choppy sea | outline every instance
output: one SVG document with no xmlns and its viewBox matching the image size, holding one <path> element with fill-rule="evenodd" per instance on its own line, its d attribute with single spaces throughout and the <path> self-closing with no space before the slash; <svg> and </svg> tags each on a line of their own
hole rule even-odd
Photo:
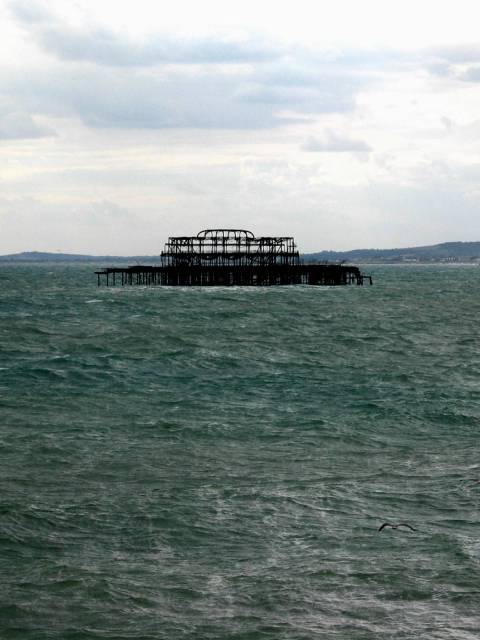
<svg viewBox="0 0 480 640">
<path fill-rule="evenodd" d="M 76 640 L 231 639 L 240 640 L 375 639 L 379 638 L 479 640 L 480 630 L 480 268 L 472 266 L 377 266 L 363 269 L 375 277 L 372 287 L 170 288 L 153 287 L 97 288 L 93 266 L 19 265 L 0 267 L 0 639 L 5 640 Z M 386 522 L 409 527 L 379 527 Z"/>
</svg>

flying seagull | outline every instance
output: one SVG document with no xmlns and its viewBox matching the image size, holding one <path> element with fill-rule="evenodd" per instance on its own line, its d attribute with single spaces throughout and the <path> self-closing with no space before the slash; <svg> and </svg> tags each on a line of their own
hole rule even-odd
<svg viewBox="0 0 480 640">
<path fill-rule="evenodd" d="M 378 530 L 379 532 L 383 530 L 383 529 L 387 527 L 391 527 L 392 529 L 396 529 L 400 527 L 406 527 L 412 531 L 417 531 L 413 527 L 406 523 L 402 523 L 394 524 L 386 522 L 382 524 Z"/>
</svg>

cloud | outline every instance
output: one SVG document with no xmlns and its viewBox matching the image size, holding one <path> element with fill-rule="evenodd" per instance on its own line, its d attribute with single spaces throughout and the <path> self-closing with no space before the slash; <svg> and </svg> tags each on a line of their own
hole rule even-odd
<svg viewBox="0 0 480 640">
<path fill-rule="evenodd" d="M 467 68 L 463 74 L 461 74 L 460 79 L 465 81 L 472 82 L 480 82 L 480 66 L 474 65 L 476 66 L 471 66 Z"/>
<path fill-rule="evenodd" d="M 53 116 L 79 117 L 87 126 L 98 128 L 153 129 L 172 128 L 183 128 L 254 129 L 278 126 L 285 121 L 277 112 L 278 106 L 266 104 L 253 106 L 238 99 L 236 95 L 241 79 L 231 75 L 220 75 L 213 73 L 194 74 L 137 72 L 132 70 L 123 72 L 94 68 L 38 73 L 29 78 L 12 76 L 3 80 L 3 91 L 9 94 L 10 102 L 20 102 L 27 111 Z"/>
<path fill-rule="evenodd" d="M 301 146 L 302 150 L 310 152 L 369 152 L 373 149 L 365 142 L 340 135 L 328 129 L 322 139 L 311 137 Z"/>
<path fill-rule="evenodd" d="M 240 101 L 256 106 L 263 105 L 275 105 L 287 109 L 292 109 L 302 113 L 323 113 L 342 112 L 353 110 L 355 106 L 355 97 L 360 88 L 364 87 L 368 80 L 344 73 L 333 73 L 327 70 L 323 72 L 314 72 L 307 68 L 298 73 L 296 81 L 294 81 L 295 68 L 291 71 L 288 65 L 275 65 L 270 68 L 270 73 L 259 72 L 249 81 L 243 83 L 238 87 L 237 96 Z"/>
<path fill-rule="evenodd" d="M 445 47 L 436 47 L 428 52 L 437 58 L 453 64 L 462 63 L 480 62 L 480 45 L 477 43 L 473 43 L 469 44 L 465 44 Z"/>
<path fill-rule="evenodd" d="M 47 127 L 41 126 L 35 122 L 29 114 L 20 112 L 12 112 L 4 115 L 0 115 L 0 140 L 13 140 L 39 138 L 56 136 L 56 133 L 51 129 Z"/>
<path fill-rule="evenodd" d="M 88 31 L 60 26 L 46 26 L 42 24 L 36 35 L 39 42 L 45 50 L 63 60 L 78 61 L 85 61 L 108 66 L 151 66 L 159 64 L 231 64 L 269 61 L 279 57 L 280 53 L 265 43 L 250 40 L 244 42 L 225 39 L 197 39 L 183 40 L 171 38 L 164 34 L 156 34 L 142 41 L 133 40 L 125 34 L 119 34 L 101 27 L 93 27 Z"/>
<path fill-rule="evenodd" d="M 44 199 L 36 193 L 35 196 L 15 196 L 11 198 L 0 197 L 0 254 L 11 253 L 27 250 L 72 252 L 77 253 L 101 252 L 108 247 L 108 252 L 128 254 L 137 241 L 136 247 L 140 248 L 138 240 L 143 223 L 141 212 L 133 212 L 112 200 L 90 201 L 77 201 L 69 199 L 53 200 L 48 196 Z"/>
<path fill-rule="evenodd" d="M 330 113 L 343 113 L 354 110 L 356 94 L 369 82 L 369 74 L 351 70 L 340 52 L 328 52 L 322 56 L 299 47 L 274 46 L 262 37 L 248 36 L 243 39 L 210 38 L 182 39 L 159 33 L 138 41 L 124 32 L 116 32 L 108 27 L 86 24 L 80 28 L 71 26 L 33 1 L 15 0 L 10 5 L 12 11 L 34 41 L 56 57 L 42 70 L 36 69 L 19 77 L 0 72 L 0 90 L 16 110 L 56 117 L 76 117 L 89 127 L 131 129 L 197 128 L 204 129 L 260 129 L 273 128 L 296 120 L 296 116 Z"/>
<path fill-rule="evenodd" d="M 480 218 L 477 214 L 480 194 L 467 192 L 460 180 L 446 180 L 443 175 L 427 175 L 412 168 L 411 180 L 402 185 L 393 179 L 345 184 L 339 188 L 323 176 L 318 180 L 318 168 L 315 164 L 295 165 L 289 157 L 248 161 L 248 166 L 232 165 L 208 167 L 201 163 L 180 169 L 171 168 L 160 185 L 145 198 L 140 189 L 134 198 L 130 186 L 124 191 L 101 190 L 95 184 L 96 201 L 90 201 L 91 189 L 77 189 L 82 199 L 68 197 L 53 202 L 50 197 L 53 177 L 49 174 L 44 199 L 35 186 L 29 190 L 36 198 L 15 195 L 10 201 L 0 195 L 0 254 L 33 249 L 70 251 L 86 253 L 126 255 L 159 253 L 168 235 L 187 235 L 207 227 L 240 225 L 259 234 L 294 235 L 302 251 L 355 248 L 361 246 L 408 246 L 438 242 L 458 237 L 461 228 L 462 239 L 480 238 Z M 202 186 L 202 190 L 195 194 L 178 192 L 171 198 L 172 191 L 186 179 Z M 478 173 L 478 165 L 470 177 L 473 184 Z"/>
<path fill-rule="evenodd" d="M 55 57 L 48 62 L 49 72 L 33 71 L 26 78 L 0 78 L 0 85 L 17 108 L 42 115 L 76 117 L 91 128 L 150 129 L 182 128 L 251 130 L 273 128 L 302 119 L 303 123 L 319 114 L 354 112 L 358 94 L 373 83 L 380 83 L 392 72 L 406 71 L 419 64 L 418 56 L 389 49 L 311 49 L 297 44 L 273 43 L 267 38 L 249 34 L 239 37 L 180 38 L 160 32 L 143 38 L 134 38 L 128 33 L 88 22 L 75 26 L 50 12 L 35 0 L 11 0 L 11 11 L 35 43 Z M 304 148 L 313 151 L 370 151 L 366 143 L 337 139 L 333 133 L 326 141 L 309 141 Z"/>
<path fill-rule="evenodd" d="M 27 25 L 30 25 L 46 23 L 51 19 L 51 14 L 43 4 L 30 0 L 16 0 L 9 3 L 10 9 L 17 19 L 21 22 Z"/>
<path fill-rule="evenodd" d="M 425 55 L 430 56 L 429 61 L 425 65 L 429 72 L 440 77 L 448 77 L 455 81 L 477 82 L 480 81 L 480 45 L 476 44 L 461 45 L 444 47 L 437 47 L 427 51 Z"/>
<path fill-rule="evenodd" d="M 34 1 L 14 0 L 10 5 L 12 13 L 44 50 L 61 60 L 68 61 L 89 62 L 100 65 L 119 67 L 146 67 L 162 64 L 231 64 L 261 62 L 277 59 L 284 53 L 280 47 L 275 47 L 263 39 L 250 36 L 245 38 L 175 38 L 163 33 L 155 33 L 141 40 L 135 40 L 126 33 L 115 31 L 107 27 L 91 24 L 76 27 L 66 23 Z"/>
<path fill-rule="evenodd" d="M 89 127 L 99 128 L 148 129 L 181 128 L 225 129 L 261 129 L 277 127 L 295 120 L 295 114 L 344 113 L 355 108 L 355 97 L 362 84 L 358 79 L 345 76 L 336 78 L 330 74 L 318 74 L 315 81 L 307 85 L 275 85 L 272 79 L 265 80 L 256 68 L 240 71 L 230 68 L 222 73 L 210 66 L 194 69 L 187 67 L 141 69 L 100 67 L 77 62 L 68 64 L 56 63 L 47 70 L 38 70 L 30 74 L 0 74 L 0 85 L 5 96 L 15 109 L 46 116 L 77 117 Z"/>
<path fill-rule="evenodd" d="M 454 126 L 454 122 L 449 118 L 445 116 L 441 116 L 441 122 L 447 132 L 451 132 L 453 130 Z"/>
<path fill-rule="evenodd" d="M 116 203 L 106 199 L 92 202 L 86 207 L 84 205 L 80 218 L 82 224 L 106 225 L 124 223 L 128 222 L 130 215 L 129 210 L 125 207 L 121 206 Z"/>
<path fill-rule="evenodd" d="M 427 69 L 432 75 L 445 78 L 453 75 L 453 68 L 451 64 L 444 61 L 437 61 L 439 60 L 428 63 L 426 66 Z"/>
<path fill-rule="evenodd" d="M 146 67 L 164 64 L 176 64 L 201 65 L 208 64 L 225 65 L 250 63 L 257 64 L 276 61 L 283 64 L 270 75 L 273 84 L 288 85 L 311 84 L 318 75 L 318 68 L 355 71 L 374 72 L 385 68 L 400 69 L 417 63 L 416 56 L 398 50 L 385 48 L 331 48 L 315 51 L 299 45 L 285 45 L 260 35 L 245 32 L 229 36 L 191 37 L 175 37 L 163 32 L 155 32 L 143 38 L 133 38 L 128 32 L 89 22 L 76 26 L 72 25 L 51 12 L 42 4 L 33 0 L 11 0 L 9 6 L 17 21 L 29 31 L 29 35 L 46 51 L 60 60 L 93 63 L 99 65 L 119 67 Z M 292 60 L 297 62 L 296 68 L 290 64 Z"/>
</svg>

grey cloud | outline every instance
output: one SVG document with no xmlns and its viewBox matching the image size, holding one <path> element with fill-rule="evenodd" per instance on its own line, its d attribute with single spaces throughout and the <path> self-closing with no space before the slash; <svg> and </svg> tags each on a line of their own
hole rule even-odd
<svg viewBox="0 0 480 640">
<path fill-rule="evenodd" d="M 146 129 L 177 128 L 258 129 L 274 127 L 291 121 L 279 114 L 287 108 L 291 113 L 307 114 L 345 111 L 353 108 L 357 85 L 339 82 L 337 86 L 332 78 L 327 78 L 314 87 L 303 88 L 263 86 L 255 81 L 255 70 L 248 77 L 232 72 L 219 74 L 209 67 L 195 73 L 184 67 L 171 71 L 99 68 L 76 63 L 74 67 L 56 66 L 53 72 L 34 73 L 30 77 L 13 75 L 0 78 L 0 84 L 11 103 L 20 104 L 25 111 L 52 116 L 77 117 L 91 127 Z"/>
<path fill-rule="evenodd" d="M 129 221 L 130 214 L 129 210 L 109 200 L 104 199 L 97 201 L 91 202 L 80 217 L 81 224 L 104 224 L 108 225 L 113 223 L 117 224 Z"/>
<path fill-rule="evenodd" d="M 471 82 L 476 82 L 480 81 L 480 45 L 476 44 L 463 45 L 444 47 L 436 47 L 425 52 L 425 56 L 430 56 L 425 65 L 429 72 L 440 77 L 448 77 L 453 80 Z"/>
<path fill-rule="evenodd" d="M 7 198 L 0 197 L 0 253 L 9 253 L 28 250 L 86 253 L 93 252 L 97 249 L 100 254 L 107 244 L 111 247 L 109 253 L 126 254 L 132 251 L 132 247 L 141 247 L 140 234 L 144 226 L 142 217 L 143 211 L 132 211 L 110 200 L 88 201 L 72 201 L 52 202 L 50 198 L 35 194 L 35 198 L 26 196 Z M 123 249 L 117 249 L 122 243 Z"/>
<path fill-rule="evenodd" d="M 370 152 L 372 149 L 366 142 L 339 135 L 331 131 L 327 131 L 323 139 L 309 138 L 302 146 L 302 150 L 312 152 Z"/>
<path fill-rule="evenodd" d="M 444 127 L 446 131 L 451 132 L 454 127 L 454 122 L 449 118 L 445 116 L 441 116 L 441 122 Z"/>
<path fill-rule="evenodd" d="M 165 192 L 165 185 L 160 184 L 156 198 L 151 197 L 145 202 L 128 204 L 120 220 L 115 222 L 110 215 L 110 208 L 117 209 L 110 196 L 96 202 L 53 203 L 47 198 L 43 201 L 34 188 L 37 200 L 15 197 L 10 201 L 0 198 L 2 253 L 31 249 L 124 255 L 158 253 L 171 228 L 172 234 L 186 233 L 208 226 L 236 226 L 240 224 L 259 234 L 266 233 L 291 234 L 295 236 L 302 251 L 311 251 L 323 248 L 346 248 L 358 246 L 406 246 L 414 244 L 429 244 L 457 236 L 460 223 L 464 239 L 480 237 L 479 197 L 456 180 L 445 180 L 443 175 L 429 177 L 412 172 L 413 180 L 401 186 L 392 180 L 338 187 L 326 181 L 318 181 L 318 168 L 310 163 L 303 167 L 293 166 L 289 158 L 272 162 L 252 161 L 247 176 L 240 165 L 208 167 L 201 165 L 185 168 L 175 177 L 173 167 L 169 177 L 177 183 L 187 174 L 192 181 L 202 185 L 204 191 L 192 200 L 191 196 L 179 193 L 167 203 L 160 198 Z M 123 209 L 122 194 L 117 194 L 118 201 Z M 106 215 L 99 226 L 97 215 Z M 339 237 L 339 224 L 346 232 Z"/>
<path fill-rule="evenodd" d="M 123 67 L 135 66 L 146 67 L 161 64 L 223 64 L 260 62 L 279 58 L 284 52 L 265 41 L 253 38 L 242 41 L 230 39 L 196 38 L 186 39 L 174 38 L 162 33 L 154 34 L 144 40 L 134 40 L 128 34 L 114 31 L 106 27 L 94 25 L 85 25 L 81 28 L 75 28 L 61 21 L 37 3 L 18 0 L 10 3 L 11 10 L 19 22 L 26 27 L 43 49 L 62 60 L 90 62 L 100 65 Z"/>
<path fill-rule="evenodd" d="M 0 140 L 13 140 L 37 138 L 57 136 L 52 129 L 38 125 L 29 114 L 18 112 L 11 112 L 4 115 L 0 115 Z"/>
<path fill-rule="evenodd" d="M 480 82 L 480 66 L 472 66 L 468 68 L 467 68 L 464 73 L 460 76 L 460 79 L 471 82 Z"/>
<path fill-rule="evenodd" d="M 355 92 L 352 87 L 331 87 L 329 81 L 325 83 L 319 83 L 318 87 L 299 88 L 295 87 L 265 87 L 261 85 L 250 87 L 241 88 L 237 95 L 240 101 L 251 105 L 257 108 L 262 105 L 271 105 L 281 108 L 294 110 L 300 113 L 325 113 L 350 111 L 355 105 Z"/>
<path fill-rule="evenodd" d="M 472 43 L 472 44 L 443 47 L 437 47 L 430 50 L 430 53 L 438 59 L 446 61 L 450 63 L 465 63 L 480 62 L 480 45 Z"/>
<path fill-rule="evenodd" d="M 90 169 L 79 169 L 36 171 L 34 175 L 28 176 L 28 186 L 41 196 L 44 186 L 52 180 L 62 188 L 81 187 L 87 190 L 113 187 L 117 190 L 127 189 L 132 193 L 139 191 L 143 193 L 157 191 L 176 197 L 180 195 L 198 195 L 202 193 L 205 180 L 203 173 L 200 180 L 197 175 L 199 168 L 191 165 L 186 169 L 175 167 L 160 167 L 156 169 L 150 169 L 131 167 L 126 168 L 110 167 Z M 115 206 L 106 199 L 95 203 L 90 212 L 104 218 L 123 218 L 125 211 Z M 24 180 L 22 176 L 10 179 L 8 188 L 15 192 L 24 187 Z M 208 166 L 208 172 L 204 167 L 200 167 L 207 174 L 219 170 Z M 4 192 L 8 189 L 4 184 Z M 226 166 L 222 165 L 223 172 Z"/>
<path fill-rule="evenodd" d="M 458 81 L 467 82 L 480 82 L 480 46 L 475 45 L 464 46 L 437 48 L 428 53 L 436 56 L 425 64 L 427 70 L 434 75 Z"/>
<path fill-rule="evenodd" d="M 447 77 L 452 75 L 453 71 L 452 66 L 448 63 L 444 61 L 434 61 L 426 65 L 428 71 L 433 75 L 441 77 Z"/>
<path fill-rule="evenodd" d="M 418 64 L 417 56 L 393 49 L 381 48 L 347 49 L 343 48 L 314 51 L 298 45 L 289 47 L 275 44 L 263 37 L 250 35 L 242 39 L 224 38 L 176 38 L 160 32 L 138 40 L 133 39 L 125 32 L 116 31 L 104 26 L 85 24 L 80 27 L 73 27 L 57 17 L 34 0 L 11 0 L 10 7 L 17 20 L 29 30 L 31 36 L 47 51 L 61 60 L 89 62 L 100 65 L 123 67 L 128 66 L 145 67 L 163 64 L 224 64 L 257 63 L 283 60 L 283 71 L 273 73 L 272 84 L 314 84 L 319 69 L 342 70 L 370 73 L 386 69 L 397 69 Z M 287 69 L 291 60 L 296 61 L 296 68 Z"/>
<path fill-rule="evenodd" d="M 323 74 L 309 61 L 305 61 L 303 65 L 296 63 L 289 62 L 273 67 L 268 67 L 259 73 L 259 78 L 264 86 L 276 86 L 286 88 L 299 88 L 317 85 L 327 74 L 324 68 Z"/>
<path fill-rule="evenodd" d="M 360 48 L 339 48 L 332 50 L 311 51 L 307 50 L 295 52 L 297 59 L 301 59 L 302 55 L 306 57 L 315 68 L 326 68 L 338 71 L 345 70 L 352 72 L 367 73 L 373 77 L 380 72 L 390 71 L 408 71 L 423 64 L 423 57 L 420 52 L 391 49 L 383 47 L 371 48 Z"/>
<path fill-rule="evenodd" d="M 293 121 L 295 114 L 342 113 L 353 110 L 357 93 L 376 77 L 382 65 L 382 56 L 391 61 L 401 59 L 393 52 L 370 51 L 357 53 L 366 66 L 364 70 L 352 51 L 314 53 L 301 47 L 275 47 L 260 38 L 250 38 L 241 43 L 215 39 L 179 40 L 161 35 L 140 42 L 108 28 L 87 25 L 82 30 L 74 29 L 47 13 L 31 0 L 15 0 L 11 5 L 17 17 L 32 36 L 59 59 L 51 63 L 50 72 L 35 72 L 23 77 L 0 78 L 0 92 L 9 97 L 15 106 L 32 113 L 79 118 L 88 126 L 107 128 L 158 129 L 165 128 L 250 129 L 269 128 Z M 242 62 L 253 63 L 240 68 L 234 64 Z M 289 119 L 281 115 L 286 110 L 290 115 Z M 208 63 L 220 63 L 224 65 L 220 71 L 217 65 Z"/>
<path fill-rule="evenodd" d="M 36 24 L 44 23 L 48 22 L 51 17 L 50 13 L 43 4 L 30 0 L 16 0 L 9 3 L 10 10 L 20 22 L 31 25 Z"/>
<path fill-rule="evenodd" d="M 180 40 L 159 34 L 139 43 L 103 28 L 93 28 L 88 32 L 70 29 L 45 27 L 36 35 L 45 50 L 64 60 L 86 61 L 109 66 L 150 66 L 167 63 L 186 64 L 223 64 L 259 62 L 277 58 L 279 53 L 267 45 L 250 41 L 245 43 L 225 40 L 206 40 L 200 39 Z"/>
<path fill-rule="evenodd" d="M 114 76 L 100 73 L 81 85 L 93 82 L 93 87 L 73 85 L 69 87 L 65 97 L 75 111 L 87 125 L 97 127 L 144 128 L 149 129 L 182 127 L 187 128 L 261 128 L 274 126 L 283 122 L 269 105 L 254 109 L 234 99 L 237 79 L 223 76 L 219 77 L 210 74 L 197 77 L 179 75 L 163 77 L 158 77 L 141 74 Z"/>
</svg>

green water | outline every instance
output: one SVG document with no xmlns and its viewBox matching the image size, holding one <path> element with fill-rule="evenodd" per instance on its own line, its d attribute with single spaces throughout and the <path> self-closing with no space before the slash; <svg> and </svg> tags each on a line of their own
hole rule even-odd
<svg viewBox="0 0 480 640">
<path fill-rule="evenodd" d="M 480 269 L 476 267 L 373 267 L 374 287 L 170 288 L 97 288 L 92 266 L 1 266 L 0 272 L 0 638 L 7 640 L 173 639 L 331 639 L 422 638 L 477 639 L 480 626 L 480 335 Z M 377 529 L 386 522 L 406 522 L 416 529 Z"/>
</svg>

